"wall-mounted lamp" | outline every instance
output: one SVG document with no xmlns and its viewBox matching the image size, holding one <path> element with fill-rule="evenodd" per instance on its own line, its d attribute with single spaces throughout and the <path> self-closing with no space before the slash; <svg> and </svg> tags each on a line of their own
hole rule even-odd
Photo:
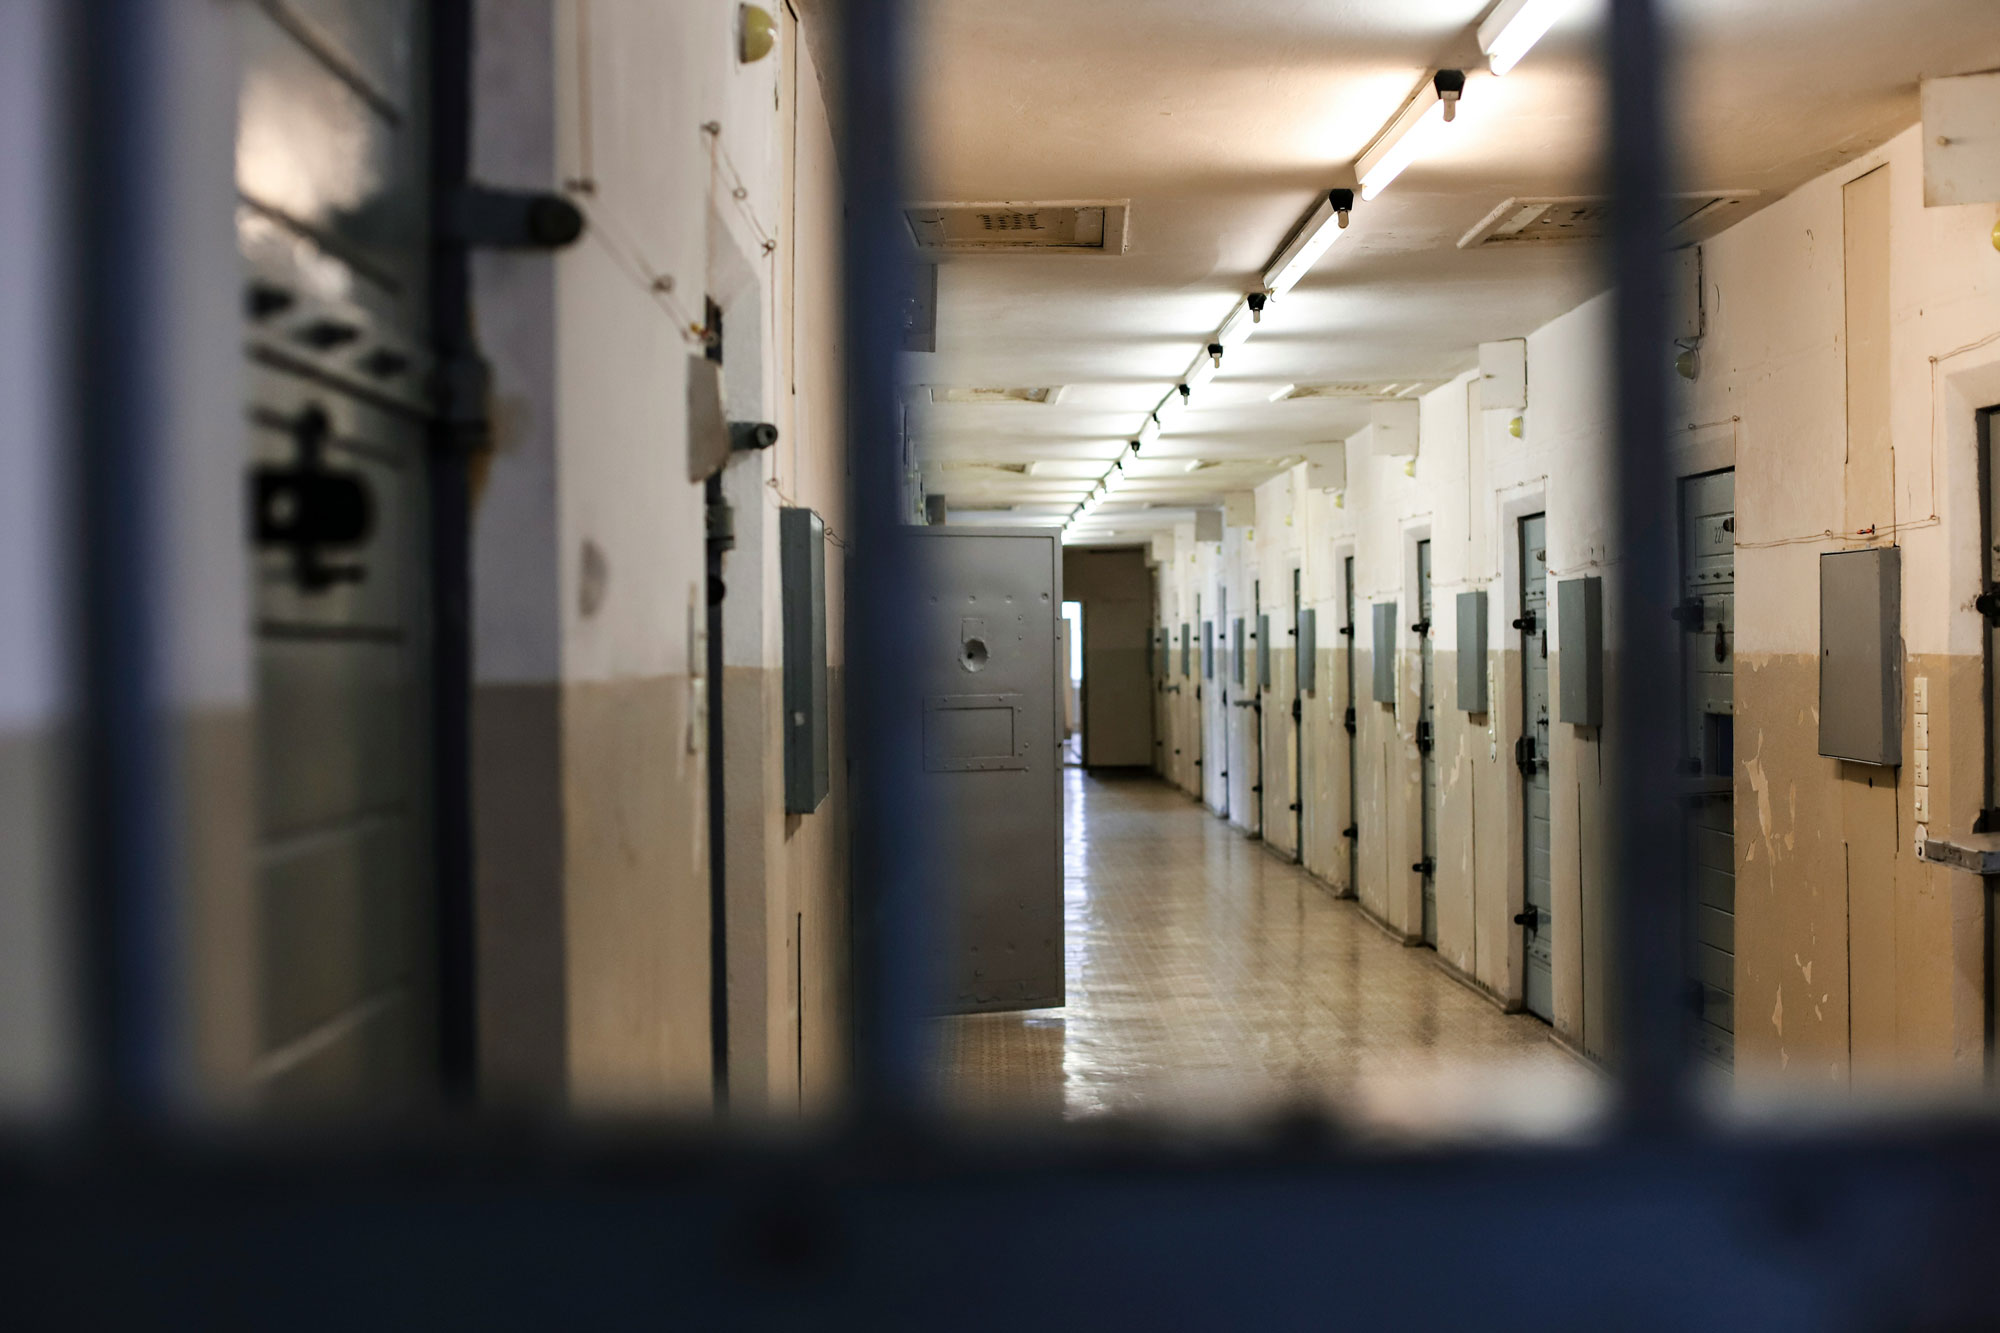
<svg viewBox="0 0 2000 1333">
<path fill-rule="evenodd" d="M 1282 297 L 1311 269 L 1340 236 L 1348 224 L 1354 203 L 1354 191 L 1346 189 L 1329 190 L 1291 239 L 1280 251 L 1262 277 L 1269 298 Z"/>
<path fill-rule="evenodd" d="M 1465 86 L 1465 74 L 1459 70 L 1439 70 L 1354 164 L 1364 200 L 1373 200 L 1424 152 L 1443 124 L 1453 120 Z"/>
<path fill-rule="evenodd" d="M 745 64 L 754 63 L 768 56 L 774 47 L 776 39 L 776 24 L 771 14 L 759 6 L 741 3 L 738 7 L 739 62 Z"/>
<path fill-rule="evenodd" d="M 1996 221 L 1995 225 L 1992 232 L 1992 238 L 1993 244 L 1996 250 L 2000 250 L 2000 221 Z"/>
</svg>

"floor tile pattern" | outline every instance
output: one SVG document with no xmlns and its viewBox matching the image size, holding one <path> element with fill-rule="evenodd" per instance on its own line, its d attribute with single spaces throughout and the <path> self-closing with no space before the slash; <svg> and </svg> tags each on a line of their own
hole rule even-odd
<svg viewBox="0 0 2000 1333">
<path fill-rule="evenodd" d="M 1530 1016 L 1505 1014 L 1450 976 L 1427 950 L 1401 945 L 1301 871 L 1233 830 L 1173 788 L 1151 779 L 1093 777 L 1073 768 L 1065 772 L 1065 895 L 1068 1005 L 1060 1009 L 954 1017 L 939 1024 L 939 1071 L 947 1104 L 973 1114 L 1081 1118 L 1113 1113 L 1209 1121 L 1254 1117 L 1309 1103 L 1359 1126 L 1395 1134 L 1560 1133 L 1587 1119 L 1599 1102 L 1599 1077 L 1551 1041 L 1548 1027 Z"/>
</svg>

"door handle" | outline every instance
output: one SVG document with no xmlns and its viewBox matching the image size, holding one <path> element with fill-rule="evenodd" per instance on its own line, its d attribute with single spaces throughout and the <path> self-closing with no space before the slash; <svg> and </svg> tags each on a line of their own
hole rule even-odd
<svg viewBox="0 0 2000 1333">
<path fill-rule="evenodd" d="M 1523 911 L 1514 915 L 1512 919 L 1515 924 L 1526 926 L 1530 929 L 1538 929 L 1540 918 L 1537 907 L 1533 904 L 1527 904 Z"/>
<path fill-rule="evenodd" d="M 1428 877 L 1434 875 L 1435 865 L 1434 860 L 1429 857 L 1412 864 L 1412 871 Z"/>
<path fill-rule="evenodd" d="M 1538 625 L 1536 613 L 1529 611 L 1512 621 L 1512 627 L 1524 633 L 1531 634 L 1536 632 Z"/>
<path fill-rule="evenodd" d="M 1717 663 L 1724 663 L 1727 659 L 1727 651 L 1724 626 L 1720 618 L 1718 618 L 1715 628 L 1714 658 Z"/>
<path fill-rule="evenodd" d="M 252 471 L 250 491 L 251 526 L 257 546 L 284 548 L 289 552 L 293 578 L 302 591 L 317 594 L 343 582 L 360 582 L 367 576 L 364 566 L 331 564 L 325 559 L 327 548 L 353 547 L 365 542 L 375 529 L 375 500 L 365 475 L 356 470 L 329 468 L 325 451 L 333 433 L 325 410 L 315 405 L 308 408 L 289 424 L 297 455 L 289 466 L 260 466 Z"/>
<path fill-rule="evenodd" d="M 1427 618 L 1414 623 L 1410 626 L 1411 632 L 1419 636 L 1427 636 L 1430 631 L 1432 622 Z"/>
</svg>

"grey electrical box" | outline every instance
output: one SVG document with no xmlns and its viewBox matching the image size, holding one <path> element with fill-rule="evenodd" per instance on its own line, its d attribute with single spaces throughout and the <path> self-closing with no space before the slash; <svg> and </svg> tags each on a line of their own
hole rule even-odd
<svg viewBox="0 0 2000 1333">
<path fill-rule="evenodd" d="M 1246 629 L 1244 618 L 1239 617 L 1234 620 L 1233 637 L 1234 654 L 1233 659 L 1233 681 L 1237 686 L 1245 685 Z"/>
<path fill-rule="evenodd" d="M 1298 613 L 1297 640 L 1297 688 L 1300 693 L 1313 692 L 1316 688 L 1317 647 L 1316 632 L 1316 610 L 1303 607 Z"/>
<path fill-rule="evenodd" d="M 1396 657 L 1398 649 L 1397 603 L 1376 603 L 1372 608 L 1372 700 L 1392 705 L 1396 703 Z"/>
<path fill-rule="evenodd" d="M 1260 688 L 1267 690 L 1272 686 L 1271 664 L 1272 652 L 1270 616 L 1266 614 L 1260 614 L 1257 621 L 1258 669 L 1258 681 Z"/>
<path fill-rule="evenodd" d="M 1202 623 L 1202 675 L 1204 679 L 1213 680 L 1215 675 L 1214 652 L 1214 621 L 1205 619 Z"/>
<path fill-rule="evenodd" d="M 1483 714 L 1489 710 L 1486 649 L 1488 606 L 1487 594 L 1483 589 L 1458 593 L 1456 601 L 1457 703 L 1460 710 L 1470 714 Z"/>
<path fill-rule="evenodd" d="M 1180 628 L 1180 676 L 1185 677 L 1192 675 L 1191 650 L 1191 627 L 1185 621 Z"/>
<path fill-rule="evenodd" d="M 821 518 L 809 509 L 786 507 L 780 513 L 780 554 L 782 587 L 785 804 L 787 813 L 805 814 L 815 812 L 829 792 L 830 781 L 827 636 L 824 527 Z"/>
<path fill-rule="evenodd" d="M 1820 625 L 1819 754 L 1872 765 L 1895 766 L 1902 762 L 1902 645 L 1900 627 L 1900 547 L 1888 547 L 1821 554 L 1820 560 Z"/>
<path fill-rule="evenodd" d="M 1557 607 L 1559 662 L 1558 722 L 1579 726 L 1600 727 L 1603 721 L 1602 661 L 1602 579 L 1594 575 L 1557 583 Z"/>
</svg>

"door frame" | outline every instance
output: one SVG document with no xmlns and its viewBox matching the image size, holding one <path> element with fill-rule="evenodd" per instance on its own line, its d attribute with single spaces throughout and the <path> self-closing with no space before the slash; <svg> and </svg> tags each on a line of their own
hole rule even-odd
<svg viewBox="0 0 2000 1333">
<path fill-rule="evenodd" d="M 1344 762 L 1338 769 L 1344 793 L 1339 835 L 1347 874 L 1341 892 L 1345 897 L 1358 897 L 1358 857 L 1361 828 L 1359 813 L 1360 758 L 1358 748 L 1358 727 L 1361 699 L 1356 671 L 1359 634 L 1359 612 L 1366 604 L 1359 586 L 1358 539 L 1351 537 L 1335 542 L 1332 547 L 1339 612 L 1335 629 L 1343 641 L 1340 663 L 1342 686 L 1337 715 Z M 1348 725 L 1352 713 L 1353 730 Z"/>
<path fill-rule="evenodd" d="M 1395 725 L 1399 753 L 1406 759 L 1415 752 L 1417 723 L 1421 720 L 1421 645 L 1409 628 L 1419 617 L 1418 545 L 1432 539 L 1433 515 L 1425 514 L 1405 519 L 1400 528 L 1402 562 L 1397 629 L 1398 656 Z M 1399 815 L 1403 830 L 1400 852 L 1387 862 L 1388 885 L 1402 884 L 1402 916 L 1394 919 L 1397 927 L 1411 942 L 1422 943 L 1422 908 L 1423 876 L 1412 867 L 1422 860 L 1423 802 L 1421 776 L 1422 754 L 1415 755 L 1417 783 L 1400 783 L 1405 795 Z M 1385 790 L 1395 791 L 1398 784 L 1385 782 Z"/>
</svg>

